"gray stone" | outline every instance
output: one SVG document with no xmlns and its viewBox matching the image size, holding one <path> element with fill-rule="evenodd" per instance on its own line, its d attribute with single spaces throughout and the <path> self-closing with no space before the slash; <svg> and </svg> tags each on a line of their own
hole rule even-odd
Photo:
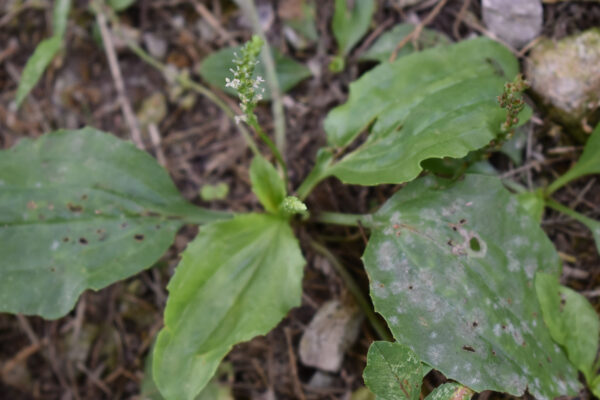
<svg viewBox="0 0 600 400">
<path fill-rule="evenodd" d="M 352 302 L 348 301 L 344 304 L 337 300 L 332 300 L 323 304 L 317 312 L 303 334 L 299 346 L 299 353 L 302 363 L 326 371 L 337 372 L 341 366 L 345 351 L 356 341 L 363 315 L 358 307 Z"/>
<path fill-rule="evenodd" d="M 490 31 L 500 39 L 513 47 L 518 49 L 537 37 L 541 31 L 543 19 L 543 9 L 541 0 L 482 0 L 482 13 L 484 22 L 488 30 Z"/>
<path fill-rule="evenodd" d="M 591 131 L 590 125 L 595 123 L 600 113 L 600 29 L 595 28 L 561 40 L 556 42 L 549 39 L 543 39 L 532 50 L 526 62 L 526 76 L 531 85 L 532 89 L 544 104 L 549 107 L 551 116 L 560 121 L 577 139 L 584 140 L 583 132 Z"/>
</svg>

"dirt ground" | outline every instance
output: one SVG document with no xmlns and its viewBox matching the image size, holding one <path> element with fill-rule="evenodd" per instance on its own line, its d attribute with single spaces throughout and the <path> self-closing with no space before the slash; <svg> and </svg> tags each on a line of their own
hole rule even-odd
<svg viewBox="0 0 600 400">
<path fill-rule="evenodd" d="M 0 315 L 0 367 L 4 368 L 0 385 L 0 399 L 138 399 L 146 359 L 154 337 L 162 325 L 162 312 L 167 298 L 166 285 L 187 242 L 195 235 L 195 229 L 187 226 L 178 235 L 174 245 L 155 267 L 98 292 L 87 291 L 70 314 L 53 322 L 34 317 Z M 117 92 L 86 1 L 77 0 L 70 15 L 66 50 L 55 60 L 21 109 L 15 112 L 14 99 L 20 73 L 38 43 L 50 34 L 52 0 L 27 1 L 16 13 L 5 13 L 12 0 L 0 1 L 0 147 L 11 148 L 21 137 L 35 137 L 59 128 L 78 128 L 88 124 L 127 139 L 130 133 L 117 100 Z M 352 392 L 361 387 L 368 346 L 377 337 L 367 321 L 363 323 L 358 340 L 346 355 L 340 372 L 327 374 L 318 386 L 313 379 L 317 371 L 298 362 L 298 339 L 320 305 L 326 301 L 347 296 L 343 281 L 302 243 L 307 262 L 302 306 L 291 311 L 286 319 L 269 334 L 236 346 L 227 358 L 233 372 L 223 374 L 222 383 L 231 387 L 236 399 L 349 399 Z M 261 209 L 249 187 L 248 168 L 252 157 L 234 125 L 213 103 L 197 95 L 191 108 L 169 101 L 167 115 L 158 125 L 160 144 L 155 146 L 146 138 L 148 152 L 164 155 L 168 169 L 185 198 L 209 208 L 242 211 Z M 272 46 L 313 68 L 313 75 L 285 95 L 289 169 L 295 187 L 310 171 L 317 149 L 325 143 L 323 122 L 328 110 L 346 100 L 348 84 L 373 65 L 355 61 L 363 48 L 359 42 L 343 73 L 333 74 L 326 68 L 337 48 L 330 27 L 334 1 L 317 1 L 318 43 L 298 52 L 284 38 L 278 12 L 290 1 L 257 2 L 274 15 L 267 34 Z M 168 43 L 165 63 L 188 69 L 193 77 L 200 80 L 195 71 L 204 57 L 220 48 L 247 40 L 252 33 L 232 1 L 208 0 L 201 2 L 224 34 L 205 35 L 199 26 L 206 23 L 192 0 L 141 0 L 120 15 L 122 23 L 141 33 L 151 33 Z M 517 166 L 502 154 L 492 158 L 493 165 L 526 186 L 541 186 L 566 170 L 578 156 L 583 148 L 534 104 L 535 112 L 522 165 Z M 600 258 L 588 229 L 552 211 L 545 211 L 543 226 L 560 252 L 565 265 L 563 282 L 586 295 L 600 311 Z M 343 185 L 333 178 L 321 183 L 308 200 L 309 209 L 359 213 L 371 212 L 399 187 L 391 186 L 371 188 Z M 544 35 L 557 39 L 600 24 L 600 2 L 565 2 L 544 5 Z M 331 240 L 331 247 L 367 293 L 367 280 L 360 261 L 365 242 L 364 232 L 351 228 L 317 226 L 297 227 L 300 239 L 311 233 Z M 159 73 L 126 49 L 119 49 L 118 56 L 128 98 L 136 110 L 148 96 L 158 93 L 168 96 L 171 88 Z M 465 18 L 467 11 L 481 19 L 479 0 L 449 0 L 429 26 L 457 41 L 483 32 Z M 578 180 L 560 191 L 555 198 L 593 218 L 600 219 L 600 187 L 597 175 Z M 381 0 L 366 40 L 375 40 L 378 26 L 427 17 L 436 1 L 425 1 L 417 6 L 400 9 L 393 0 Z M 201 202 L 197 191 L 203 183 L 228 183 L 230 190 L 226 201 Z M 267 130 L 273 131 L 269 105 L 262 105 L 257 112 Z M 444 379 L 434 372 L 428 376 L 424 387 L 430 389 Z M 498 394 L 482 393 L 480 399 L 506 397 Z M 350 239 L 334 241 L 343 234 Z"/>
</svg>

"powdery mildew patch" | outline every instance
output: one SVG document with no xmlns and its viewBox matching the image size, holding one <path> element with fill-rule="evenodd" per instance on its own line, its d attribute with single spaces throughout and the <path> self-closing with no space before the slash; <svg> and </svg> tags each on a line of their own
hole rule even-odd
<svg viewBox="0 0 600 400">
<path fill-rule="evenodd" d="M 520 395 L 527 389 L 539 399 L 548 399 L 576 391 L 579 385 L 576 373 L 561 350 L 555 352 L 555 346 L 544 326 L 532 283 L 536 271 L 556 272 L 557 258 L 551 244 L 534 221 L 527 216 L 494 178 L 471 176 L 445 191 L 435 190 L 440 185 L 430 178 L 424 183 L 418 181 L 404 188 L 385 204 L 375 216 L 375 227 L 363 258 L 371 280 L 372 296 L 377 310 L 386 318 L 396 339 L 410 346 L 421 359 L 451 378 L 479 391 L 489 389 Z M 514 226 L 525 230 L 514 236 Z"/>
</svg>

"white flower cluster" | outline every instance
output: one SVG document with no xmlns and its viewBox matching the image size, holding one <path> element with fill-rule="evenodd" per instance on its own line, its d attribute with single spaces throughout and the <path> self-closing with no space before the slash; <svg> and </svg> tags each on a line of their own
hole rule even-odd
<svg viewBox="0 0 600 400">
<path fill-rule="evenodd" d="M 254 116 L 253 112 L 258 101 L 262 100 L 265 89 L 260 86 L 265 80 L 260 76 L 253 78 L 255 67 L 258 63 L 256 59 L 260 50 L 261 43 L 253 38 L 253 41 L 248 43 L 242 50 L 242 55 L 241 57 L 234 53 L 235 58 L 232 60 L 236 67 L 229 70 L 233 73 L 233 78 L 226 78 L 226 86 L 234 89 L 238 92 L 238 96 L 240 100 L 240 107 L 244 114 L 235 117 L 236 124 L 242 121 L 248 122 Z"/>
</svg>

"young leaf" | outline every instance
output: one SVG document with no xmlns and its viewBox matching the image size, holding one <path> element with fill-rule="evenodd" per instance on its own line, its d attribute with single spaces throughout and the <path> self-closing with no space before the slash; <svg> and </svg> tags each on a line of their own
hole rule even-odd
<svg viewBox="0 0 600 400">
<path fill-rule="evenodd" d="M 22 73 L 16 96 L 16 104 L 18 108 L 29 93 L 37 83 L 43 74 L 45 70 L 60 49 L 62 44 L 62 37 L 54 36 L 44 40 L 38 44 L 33 54 L 28 60 Z"/>
<path fill-rule="evenodd" d="M 332 24 L 332 29 L 338 45 L 340 54 L 343 56 L 347 55 L 354 46 L 364 35 L 367 31 L 371 22 L 372 16 L 375 10 L 375 0 L 369 0 L 352 1 L 348 0 L 335 0 L 335 9 Z"/>
<path fill-rule="evenodd" d="M 119 12 L 126 10 L 128 8 L 134 4 L 136 0 L 108 0 L 108 4 L 114 11 Z"/>
<path fill-rule="evenodd" d="M 234 344 L 265 334 L 279 322 L 291 308 L 300 304 L 301 294 L 301 283 L 304 261 L 297 242 L 287 222 L 279 217 L 263 214 L 237 215 L 234 219 L 204 226 L 194 241 L 189 244 L 175 273 L 168 286 L 169 296 L 164 316 L 165 326 L 159 334 L 154 353 L 153 376 L 163 396 L 168 399 L 191 400 L 208 382 L 222 359 Z"/>
<path fill-rule="evenodd" d="M 256 156 L 253 160 L 250 169 L 250 177 L 252 184 L 252 189 L 267 212 L 277 214 L 279 206 L 286 196 L 286 192 L 285 183 L 273 165 L 261 156 Z"/>
<path fill-rule="evenodd" d="M 404 57 L 393 63 L 383 63 L 367 73 L 350 86 L 350 95 L 347 103 L 331 111 L 324 122 L 330 144 L 337 147 L 346 147 L 370 124 L 375 121 L 367 141 L 357 149 L 329 167 L 328 174 L 336 176 L 346 183 L 369 185 L 384 183 L 401 183 L 414 179 L 422 169 L 420 164 L 424 159 L 448 157 L 462 158 L 470 151 L 483 147 L 498 135 L 506 115 L 497 102 L 497 96 L 503 91 L 503 84 L 518 73 L 517 59 L 505 48 L 496 42 L 484 38 L 465 41 L 451 46 L 431 49 Z"/>
<path fill-rule="evenodd" d="M 583 152 L 576 164 L 568 171 L 549 186 L 548 193 L 552 193 L 569 182 L 582 176 L 590 174 L 600 174 L 600 125 L 599 123 L 587 141 Z"/>
<path fill-rule="evenodd" d="M 580 294 L 559 284 L 557 276 L 541 273 L 537 273 L 535 280 L 535 287 L 542 311 L 544 320 L 554 340 L 563 346 L 566 350 L 570 360 L 584 375 L 590 385 L 595 374 L 593 366 L 597 354 L 600 337 L 600 321 L 596 312 L 589 302 Z"/>
<path fill-rule="evenodd" d="M 434 389 L 424 400 L 469 400 L 473 396 L 474 392 L 470 389 L 462 385 L 455 383 L 446 383 Z"/>
<path fill-rule="evenodd" d="M 199 72 L 203 79 L 212 85 L 232 95 L 238 94 L 235 89 L 230 87 L 226 87 L 226 78 L 231 78 L 231 73 L 229 69 L 232 64 L 235 52 L 240 53 L 241 46 L 225 48 L 214 53 L 205 58 L 200 68 Z M 311 75 L 310 70 L 303 65 L 273 49 L 273 54 L 277 76 L 281 90 L 284 92 L 288 91 L 301 81 Z M 260 76 L 265 77 L 264 65 L 260 62 L 256 67 L 253 78 Z M 267 84 L 263 96 L 264 100 L 271 100 L 271 95 Z"/>
<path fill-rule="evenodd" d="M 129 143 L 91 128 L 75 131 L 57 131 L 34 140 L 22 140 L 15 148 L 0 151 L 0 286 L 0 311 L 38 315 L 48 318 L 58 318 L 71 310 L 79 295 L 88 288 L 97 290 L 151 266 L 171 244 L 177 230 L 182 226 L 184 217 L 200 223 L 214 220 L 225 216 L 195 207 L 183 199 L 162 167 L 150 156 Z"/>
<path fill-rule="evenodd" d="M 367 365 L 363 373 L 365 384 L 377 397 L 378 400 L 418 400 L 420 396 L 423 377 L 423 373 L 421 363 L 414 353 L 407 347 L 401 344 L 380 341 L 371 343 L 367 356 Z"/>
<path fill-rule="evenodd" d="M 406 23 L 400 23 L 390 30 L 380 36 L 366 52 L 360 56 L 359 61 L 368 61 L 387 62 L 398 44 L 400 42 L 415 29 L 414 25 Z M 425 28 L 419 36 L 418 41 L 419 48 L 415 49 L 412 42 L 408 42 L 397 54 L 398 58 L 412 53 L 418 50 L 426 49 L 432 47 L 449 45 L 451 42 L 448 37 L 443 34 L 436 31 Z"/>
<path fill-rule="evenodd" d="M 40 42 L 36 48 L 33 54 L 28 60 L 22 74 L 19 84 L 15 101 L 18 108 L 29 93 L 35 86 L 54 57 L 58 52 L 62 45 L 67 23 L 68 14 L 71 7 L 71 0 L 57 0 L 54 5 L 53 14 L 53 36 Z"/>
<path fill-rule="evenodd" d="M 430 177 L 419 179 L 399 191 L 375 214 L 371 237 L 362 258 L 370 278 L 371 295 L 376 309 L 386 320 L 395 338 L 410 347 L 422 361 L 441 371 L 447 378 L 455 380 L 477 391 L 493 390 L 519 396 L 527 389 L 537 399 L 550 399 L 561 395 L 575 393 L 578 389 L 577 373 L 562 350 L 555 344 L 543 323 L 533 284 L 534 273 L 541 271 L 557 275 L 560 267 L 559 259 L 551 243 L 539 226 L 504 187 L 498 178 L 481 175 L 466 175 L 465 179 L 456 183 Z"/>
<path fill-rule="evenodd" d="M 53 36 L 62 38 L 63 40 L 67 25 L 68 16 L 71 6 L 71 0 L 56 0 L 53 11 Z"/>
</svg>

